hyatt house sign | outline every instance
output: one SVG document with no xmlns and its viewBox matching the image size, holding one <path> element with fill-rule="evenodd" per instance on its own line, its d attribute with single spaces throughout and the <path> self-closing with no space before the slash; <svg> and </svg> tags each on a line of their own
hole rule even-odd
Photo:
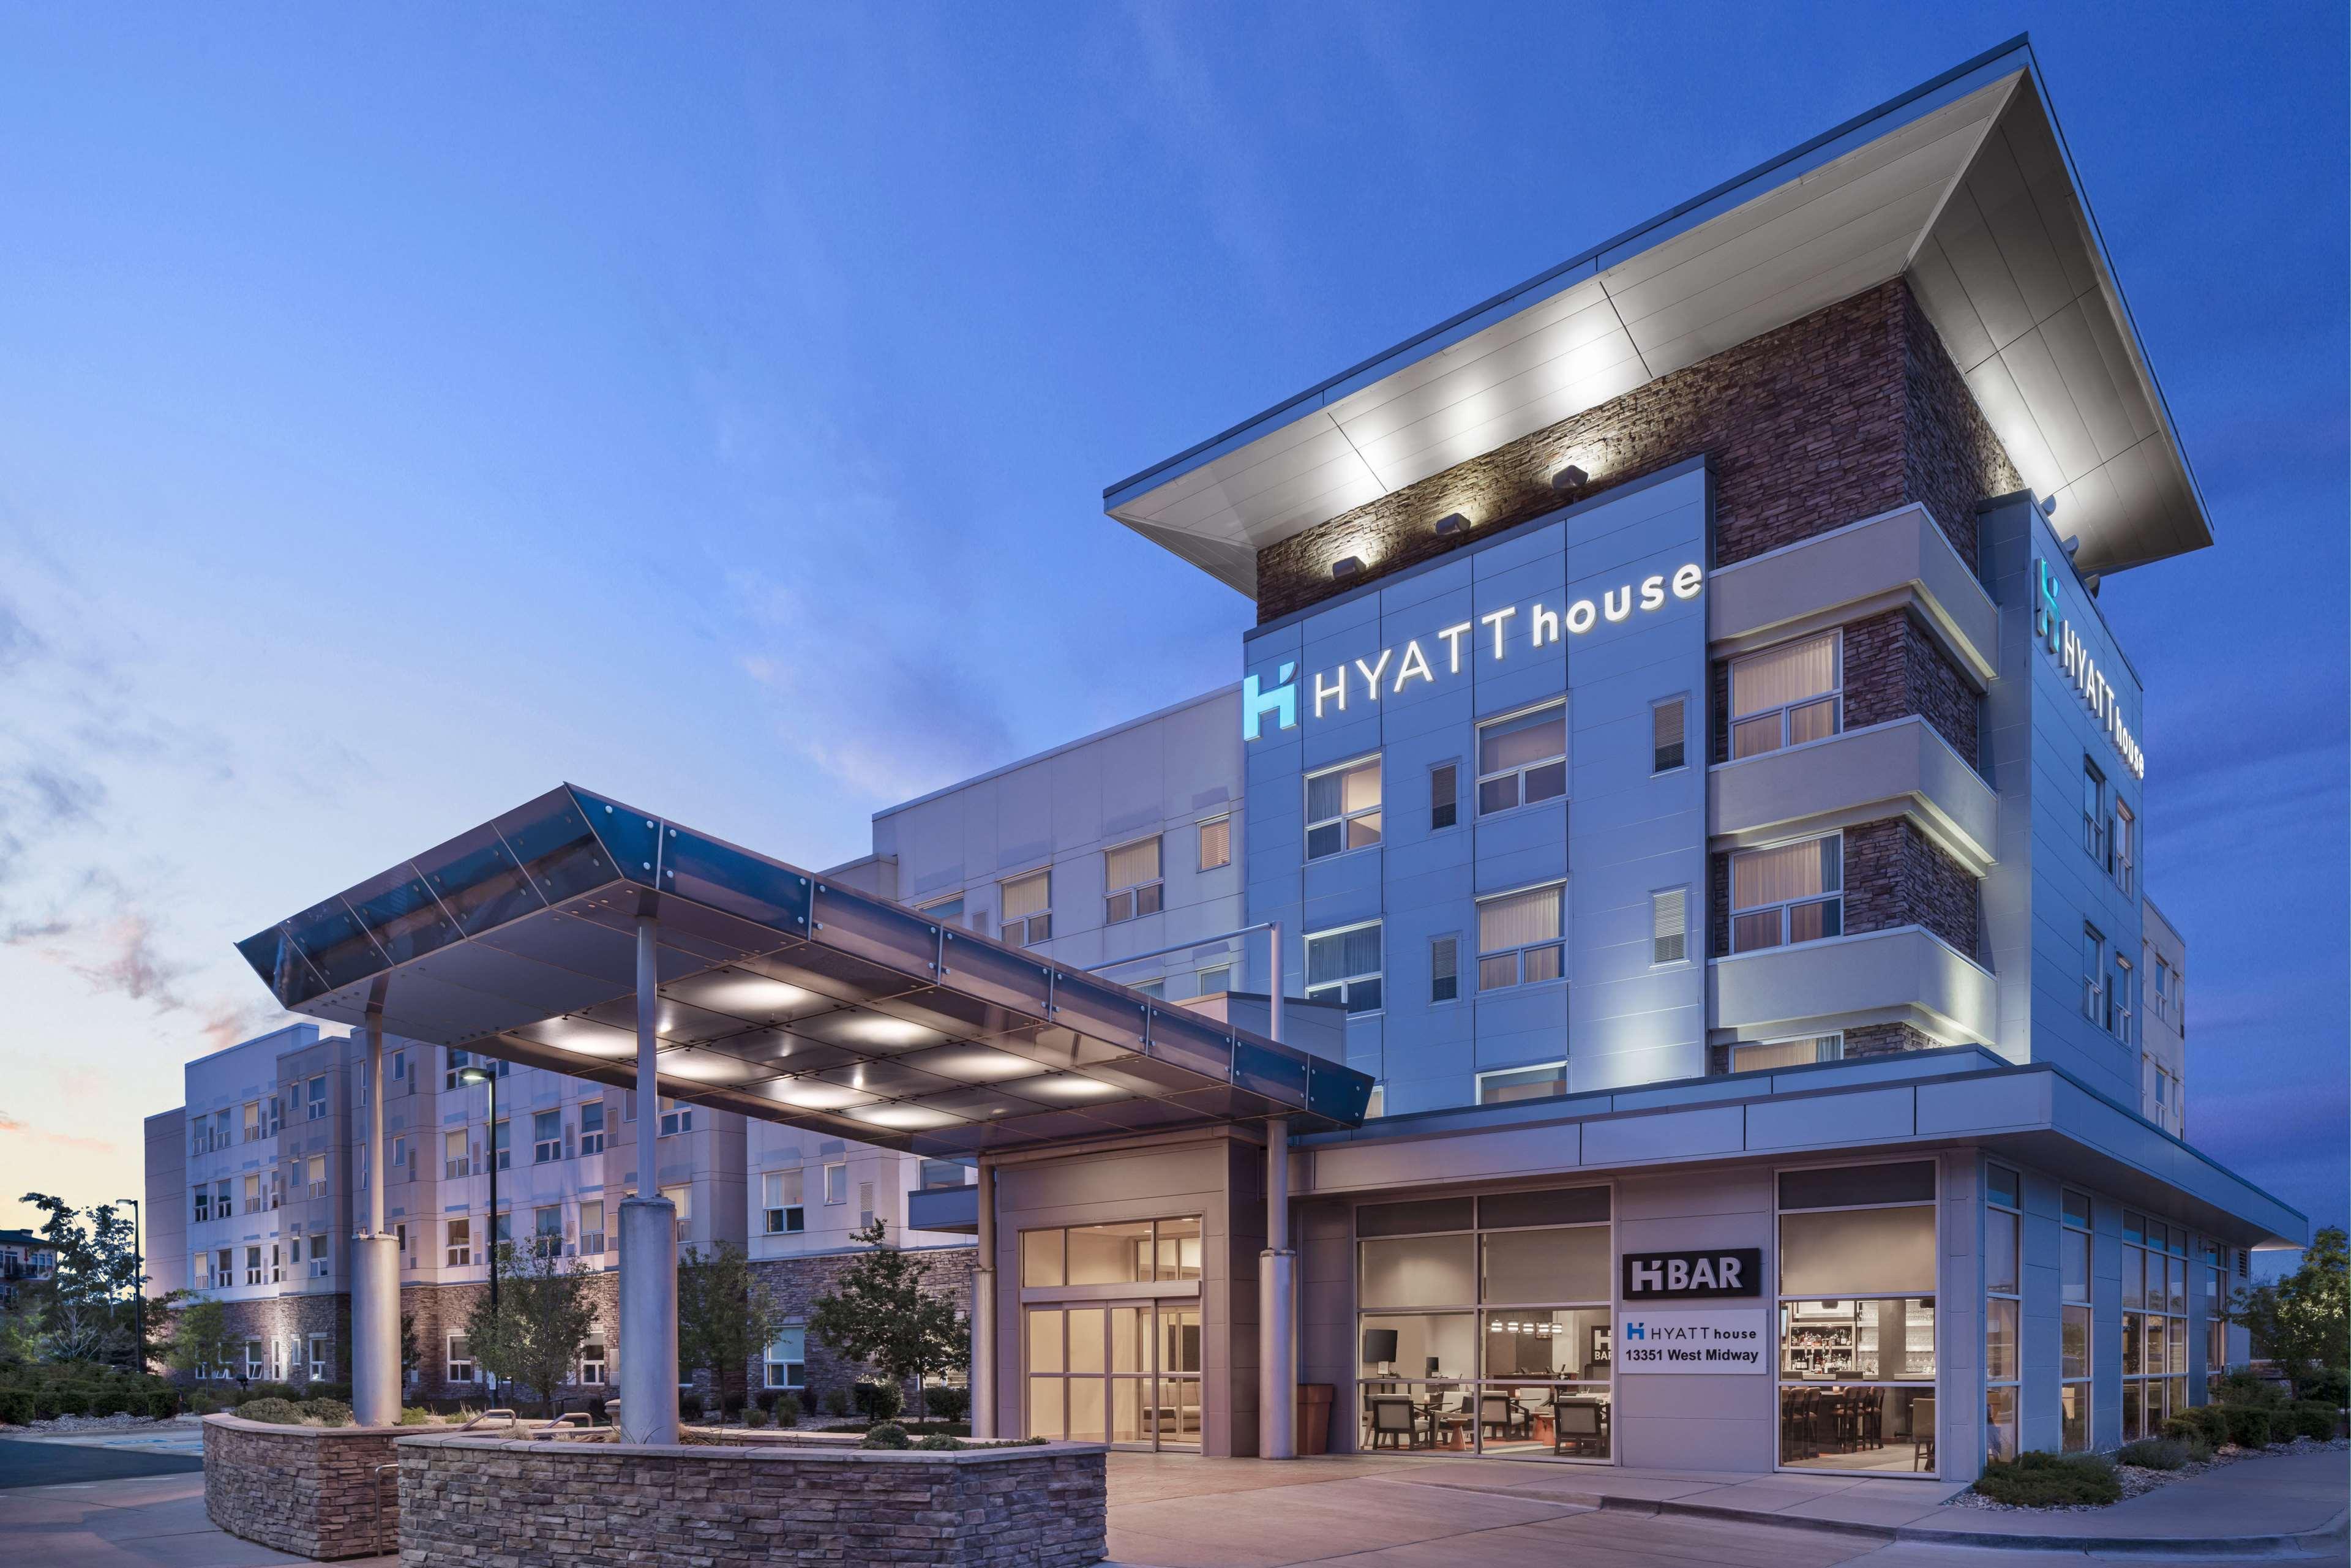
<svg viewBox="0 0 2351 1568">
<path fill-rule="evenodd" d="M 1406 694 L 1416 681 L 1434 685 L 1458 675 L 1477 659 L 1504 660 L 1522 614 L 1527 645 L 1535 649 L 1591 632 L 1602 623 L 1620 623 L 1663 608 L 1670 600 L 1691 601 L 1702 591 L 1705 574 L 1700 565 L 1688 562 L 1669 574 L 1656 574 L 1604 591 L 1598 600 L 1579 597 L 1556 609 L 1539 601 L 1505 608 L 1437 630 L 1426 640 L 1415 638 L 1311 675 L 1310 698 L 1314 719 Z M 1244 740 L 1259 739 L 1264 717 L 1271 715 L 1279 730 L 1289 730 L 1299 724 L 1301 695 L 1294 661 L 1282 663 L 1274 686 L 1264 687 L 1254 674 L 1244 676 L 1242 696 Z"/>
</svg>

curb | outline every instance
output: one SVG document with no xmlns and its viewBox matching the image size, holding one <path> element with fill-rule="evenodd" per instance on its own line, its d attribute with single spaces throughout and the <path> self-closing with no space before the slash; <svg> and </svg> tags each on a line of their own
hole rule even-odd
<svg viewBox="0 0 2351 1568">
<path fill-rule="evenodd" d="M 1716 1505 L 1604 1496 L 1592 1499 L 1599 1510 L 1648 1515 L 1670 1514 L 1766 1525 L 1891 1542 L 1968 1546 L 2001 1551 L 2032 1551 L 2171 1557 L 2200 1555 L 2302 1555 L 2342 1544 L 2351 1514 L 2340 1513 L 2318 1530 L 2295 1533 L 2236 1536 L 2176 1537 L 2074 1536 L 1948 1530 L 1923 1526 L 1887 1526 L 1729 1508 Z"/>
</svg>

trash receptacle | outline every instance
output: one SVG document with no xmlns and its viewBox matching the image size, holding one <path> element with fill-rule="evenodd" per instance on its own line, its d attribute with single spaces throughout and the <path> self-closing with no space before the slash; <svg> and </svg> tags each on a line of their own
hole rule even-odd
<svg viewBox="0 0 2351 1568">
<path fill-rule="evenodd" d="M 1335 1385 L 1327 1384 L 1301 1384 L 1296 1385 L 1295 1419 L 1296 1453 L 1301 1457 L 1322 1456 L 1328 1453 L 1331 1425 L 1335 1399 Z"/>
</svg>

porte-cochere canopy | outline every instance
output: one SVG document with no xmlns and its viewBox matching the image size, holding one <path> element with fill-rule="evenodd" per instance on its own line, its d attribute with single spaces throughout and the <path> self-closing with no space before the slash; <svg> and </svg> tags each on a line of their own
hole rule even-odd
<svg viewBox="0 0 2351 1568">
<path fill-rule="evenodd" d="M 1305 1131 L 1360 1124 L 1373 1080 L 1339 1063 L 1265 1039 L 566 784 L 240 942 L 240 951 L 287 1010 L 355 1026 L 376 1006 L 384 1031 L 628 1088 L 635 1086 L 636 933 L 641 912 L 657 920 L 659 1088 L 672 1097 L 884 1146 L 949 1155 L 1281 1114 Z"/>
</svg>

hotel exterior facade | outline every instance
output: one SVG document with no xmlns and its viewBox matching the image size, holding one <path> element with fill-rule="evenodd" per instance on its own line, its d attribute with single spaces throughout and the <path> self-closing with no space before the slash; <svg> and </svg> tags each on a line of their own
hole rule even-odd
<svg viewBox="0 0 2351 1568">
<path fill-rule="evenodd" d="M 1989 1454 L 2109 1447 L 2151 1431 L 2243 1351 L 2216 1312 L 2252 1247 L 2301 1243 L 2304 1219 L 2184 1142 L 2185 943 L 2147 899 L 2145 694 L 2099 606 L 2136 570 L 2212 542 L 2200 502 L 2020 40 L 1106 492 L 1108 513 L 1256 601 L 1233 685 L 877 815 L 872 855 L 820 877 L 929 921 L 934 979 L 1009 953 L 1115 981 L 1155 1032 L 1197 1017 L 1360 1073 L 1364 1113 L 1251 1114 L 1032 1124 L 998 1138 L 985 1073 L 951 1096 L 857 1068 L 853 1100 L 765 1087 L 767 1116 L 681 1072 L 675 1109 L 701 1121 L 657 1169 L 692 1183 L 691 1233 L 745 1241 L 789 1292 L 813 1290 L 846 1251 L 850 1216 L 880 1213 L 973 1295 L 979 1428 L 1235 1455 L 1283 1452 L 1290 1383 L 1332 1389 L 1330 1446 L 1759 1472 L 1787 1467 L 1970 1479 Z M 256 1041 L 252 1068 L 191 1066 L 188 1108 L 151 1124 L 150 1194 L 159 1215 L 243 1178 L 204 1144 L 225 1092 L 304 1105 L 332 1041 Z M 577 1248 L 596 1170 L 570 1152 L 583 1105 L 621 1090 L 518 1065 L 513 1125 L 551 1108 L 566 1168 L 523 1199 Z M 475 1125 L 442 1045 L 408 1048 L 412 1129 Z M 177 1255 L 189 1277 L 242 1300 L 235 1243 L 200 1202 Z M 414 1178 L 413 1215 L 480 1214 L 472 1155 Z M 350 1142 L 332 1115 L 252 1158 L 299 1169 Z M 428 1226 L 412 1290 L 471 1285 Z M 553 1062 L 558 1034 L 505 1025 L 486 1055 Z M 768 1354 L 770 1383 L 804 1379 L 813 1349 L 797 1337 Z M 896 1135 L 863 1145 L 816 1113 L 832 1107 Z M 607 1113 L 610 1165 L 641 1124 Z"/>
</svg>

